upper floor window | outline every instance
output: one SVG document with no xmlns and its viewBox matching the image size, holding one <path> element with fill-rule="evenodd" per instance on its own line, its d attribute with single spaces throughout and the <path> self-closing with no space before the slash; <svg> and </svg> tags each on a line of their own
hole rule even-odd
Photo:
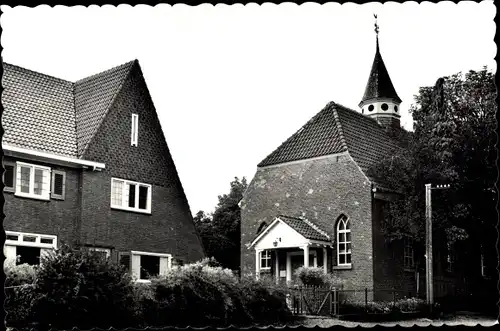
<svg viewBox="0 0 500 331">
<path fill-rule="evenodd" d="M 404 268 L 413 269 L 415 266 L 415 260 L 414 245 L 414 240 L 408 237 L 404 237 L 403 239 L 403 243 L 404 247 L 403 250 Z"/>
<path fill-rule="evenodd" d="M 50 177 L 51 169 L 48 167 L 29 164 L 21 162 L 16 162 L 16 184 L 15 195 L 32 198 L 46 200 L 50 200 Z"/>
<path fill-rule="evenodd" d="M 137 212 L 147 213 L 151 213 L 151 185 L 122 179 L 112 178 L 111 183 L 111 207 L 114 208 Z"/>
<path fill-rule="evenodd" d="M 339 219 L 337 223 L 337 264 L 340 266 L 351 266 L 351 233 L 350 222 L 348 218 L 343 214 Z"/>
<path fill-rule="evenodd" d="M 132 114 L 131 125 L 131 145 L 133 146 L 137 146 L 138 144 L 138 114 Z"/>
<path fill-rule="evenodd" d="M 271 251 L 269 250 L 264 250 L 261 252 L 260 259 L 260 269 L 262 270 L 266 270 L 271 268 Z"/>
<path fill-rule="evenodd" d="M 13 192 L 18 196 L 45 200 L 49 200 L 49 198 L 63 200 L 65 199 L 65 186 L 66 172 L 58 170 L 53 170 L 49 167 L 19 162 L 6 161 L 4 164 L 5 169 L 3 178 L 5 186 L 4 189 L 5 192 Z"/>
</svg>

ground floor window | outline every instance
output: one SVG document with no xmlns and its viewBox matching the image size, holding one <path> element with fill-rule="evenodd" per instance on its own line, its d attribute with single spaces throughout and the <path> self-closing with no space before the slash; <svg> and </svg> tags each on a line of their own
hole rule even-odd
<svg viewBox="0 0 500 331">
<path fill-rule="evenodd" d="M 100 256 L 103 260 L 111 258 L 110 257 L 111 253 L 111 249 L 107 248 L 97 247 L 89 247 L 89 251 L 93 252 L 93 254 Z"/>
<path fill-rule="evenodd" d="M 260 269 L 263 270 L 269 270 L 271 267 L 271 251 L 269 250 L 265 250 L 261 252 L 260 265 Z"/>
<path fill-rule="evenodd" d="M 23 264 L 36 265 L 40 264 L 41 258 L 44 255 L 57 248 L 57 236 L 51 235 L 28 233 L 10 231 L 6 231 L 6 238 L 4 248 L 4 252 L 7 264 L 16 265 Z"/>
<path fill-rule="evenodd" d="M 153 277 L 164 275 L 171 268 L 172 264 L 172 254 L 157 253 L 147 252 L 131 251 L 131 264 L 132 274 L 137 280 L 142 281 L 146 281 Z"/>
</svg>

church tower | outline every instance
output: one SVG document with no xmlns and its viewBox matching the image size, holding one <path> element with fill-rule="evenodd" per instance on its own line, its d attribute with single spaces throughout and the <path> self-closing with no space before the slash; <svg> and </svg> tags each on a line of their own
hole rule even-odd
<svg viewBox="0 0 500 331">
<path fill-rule="evenodd" d="M 400 111 L 399 106 L 402 101 L 397 94 L 391 80 L 380 53 L 378 36 L 379 30 L 377 22 L 375 22 L 376 42 L 376 51 L 375 56 L 368 81 L 363 98 L 359 104 L 362 113 L 377 120 L 378 123 L 385 127 L 400 127 Z M 377 15 L 374 15 L 376 20 Z"/>
</svg>

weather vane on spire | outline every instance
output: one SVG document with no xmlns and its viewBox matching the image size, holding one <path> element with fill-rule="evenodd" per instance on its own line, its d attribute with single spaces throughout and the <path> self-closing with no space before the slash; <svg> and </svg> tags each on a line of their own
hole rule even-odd
<svg viewBox="0 0 500 331">
<path fill-rule="evenodd" d="M 374 23 L 375 27 L 375 31 L 377 35 L 378 38 L 379 28 L 377 21 L 377 14 L 373 14 L 375 19 L 375 25 Z"/>
</svg>

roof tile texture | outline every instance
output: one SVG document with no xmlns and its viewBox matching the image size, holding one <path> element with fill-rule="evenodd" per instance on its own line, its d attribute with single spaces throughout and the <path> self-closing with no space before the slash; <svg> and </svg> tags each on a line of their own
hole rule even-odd
<svg viewBox="0 0 500 331">
<path fill-rule="evenodd" d="M 2 102 L 4 109 L 2 120 L 4 131 L 3 141 L 7 144 L 28 149 L 74 158 L 81 157 L 86 147 L 95 134 L 114 98 L 120 89 L 135 61 L 132 61 L 78 81 L 74 83 L 9 64 L 3 63 L 4 74 L 2 80 L 3 89 Z"/>
<path fill-rule="evenodd" d="M 296 231 L 307 239 L 325 241 L 331 241 L 327 236 L 316 229 L 307 222 L 314 224 L 310 221 L 306 221 L 302 219 L 283 215 L 279 215 L 278 218 L 284 222 Z"/>
</svg>

